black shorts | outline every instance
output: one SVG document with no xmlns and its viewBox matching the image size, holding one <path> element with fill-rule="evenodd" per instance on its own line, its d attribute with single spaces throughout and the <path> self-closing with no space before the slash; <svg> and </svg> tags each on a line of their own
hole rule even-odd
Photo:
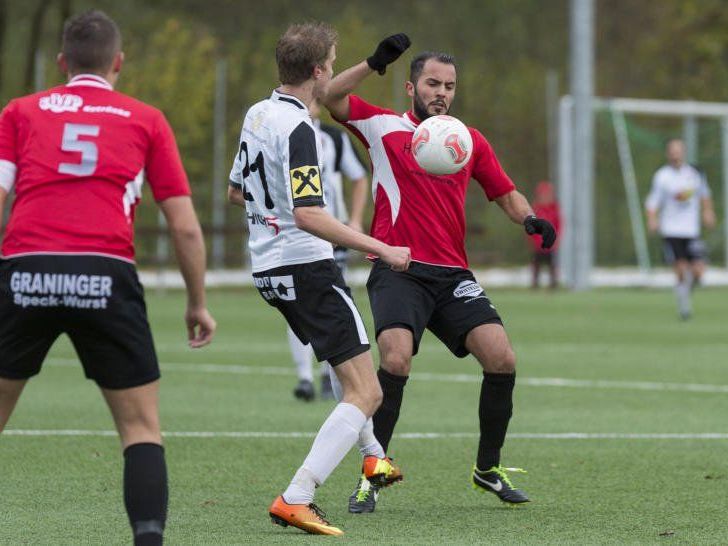
<svg viewBox="0 0 728 546">
<path fill-rule="evenodd" d="M 467 269 L 436 266 L 413 262 L 407 272 L 396 272 L 380 260 L 376 260 L 373 266 L 367 283 L 367 287 L 373 313 L 377 338 L 383 330 L 395 327 L 404 327 L 412 330 L 414 341 L 413 354 L 417 354 L 421 338 L 426 327 L 434 334 L 458 357 L 462 358 L 470 354 L 464 344 L 468 333 L 477 326 L 490 323 L 502 324 L 501 318 L 471 272 Z"/>
<path fill-rule="evenodd" d="M 704 241 L 699 238 L 679 238 L 667 237 L 663 239 L 663 248 L 665 260 L 668 264 L 672 264 L 677 260 L 685 260 L 690 262 L 697 261 L 704 261 L 707 256 L 706 247 Z"/>
<path fill-rule="evenodd" d="M 292 330 L 303 344 L 311 344 L 318 361 L 327 360 L 333 367 L 369 350 L 370 346 L 362 318 L 351 297 L 351 292 L 345 283 L 341 272 L 332 259 L 280 267 L 253 274 L 254 282 L 263 298 L 282 313 Z"/>
<path fill-rule="evenodd" d="M 60 255 L 34 255 L 0 260 L 0 377 L 11 379 L 26 379 L 38 374 L 48 351 L 60 334 L 65 333 L 69 336 L 82 363 L 86 377 L 94 380 L 101 388 L 122 389 L 146 384 L 161 377 L 147 316 L 142 287 L 133 264 L 117 259 L 98 256 Z"/>
<path fill-rule="evenodd" d="M 337 265 L 344 275 L 346 274 L 349 256 L 349 249 L 345 247 L 339 246 L 334 246 L 334 259 Z"/>
</svg>

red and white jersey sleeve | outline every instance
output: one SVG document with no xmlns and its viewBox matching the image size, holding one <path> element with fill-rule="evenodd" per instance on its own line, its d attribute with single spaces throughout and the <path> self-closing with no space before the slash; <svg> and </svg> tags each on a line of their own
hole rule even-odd
<svg viewBox="0 0 728 546">
<path fill-rule="evenodd" d="M 81 75 L 65 85 L 14 100 L 0 114 L 0 185 L 7 190 L 14 189 L 16 196 L 3 240 L 2 253 L 4 257 L 43 253 L 97 254 L 133 261 L 133 220 L 144 180 L 148 180 L 155 199 L 161 201 L 170 197 L 190 195 L 190 189 L 170 126 L 160 111 L 130 97 L 114 91 L 106 81 L 96 76 Z"/>
<path fill-rule="evenodd" d="M 419 167 L 412 154 L 411 147 L 412 136 L 419 122 L 412 112 L 401 114 L 369 104 L 358 96 L 350 95 L 350 118 L 343 124 L 367 146 L 372 165 L 372 189 L 375 207 L 371 230 L 372 236 L 391 245 L 410 247 L 413 260 L 434 265 L 467 268 L 467 259 L 465 248 L 465 196 L 471 178 L 476 178 L 490 201 L 513 190 L 515 186 L 501 167 L 490 145 L 481 133 L 471 128 L 474 144 L 472 158 L 459 172 L 452 175 L 437 176 L 429 174 Z"/>
</svg>

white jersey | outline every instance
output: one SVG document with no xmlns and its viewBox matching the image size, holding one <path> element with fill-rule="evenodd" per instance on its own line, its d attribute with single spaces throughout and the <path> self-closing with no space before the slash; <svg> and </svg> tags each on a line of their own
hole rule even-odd
<svg viewBox="0 0 728 546">
<path fill-rule="evenodd" d="M 249 109 L 244 119 L 238 151 L 230 175 L 230 184 L 244 192 L 249 232 L 249 247 L 253 272 L 260 272 L 286 265 L 306 263 L 333 258 L 333 251 L 330 243 L 296 227 L 293 212 L 295 206 L 325 206 L 324 189 L 319 165 L 320 147 L 308 110 L 302 102 L 293 96 L 274 91 L 270 98 L 259 102 Z"/>
<path fill-rule="evenodd" d="M 692 239 L 700 237 L 700 218 L 701 200 L 710 197 L 710 191 L 703 173 L 691 165 L 683 164 L 679 169 L 667 164 L 656 171 L 653 177 L 651 190 L 646 200 L 646 206 L 648 210 L 659 211 L 659 231 L 663 237 L 686 238 Z"/>
<path fill-rule="evenodd" d="M 357 180 L 367 175 L 366 171 L 353 148 L 348 136 L 344 131 L 338 128 L 322 124 L 316 119 L 314 123 L 321 141 L 322 147 L 321 161 L 326 207 L 329 213 L 343 223 L 348 222 L 348 214 L 344 199 L 342 180 L 342 174 L 350 180 Z"/>
</svg>

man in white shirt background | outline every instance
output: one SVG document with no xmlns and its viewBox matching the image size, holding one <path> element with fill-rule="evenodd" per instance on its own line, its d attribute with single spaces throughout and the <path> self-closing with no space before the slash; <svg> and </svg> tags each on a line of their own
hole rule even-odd
<svg viewBox="0 0 728 546">
<path fill-rule="evenodd" d="M 706 228 L 711 229 L 717 224 L 709 187 L 704 173 L 695 167 L 685 162 L 685 145 L 681 139 L 672 139 L 667 142 L 666 149 L 667 164 L 657 170 L 653 177 L 651 190 L 646 201 L 648 227 L 651 233 L 659 233 L 663 240 L 665 258 L 668 263 L 672 264 L 676 275 L 675 291 L 680 319 L 687 320 L 691 315 L 691 291 L 700 281 L 705 270 L 706 254 L 705 244 L 701 239 L 701 221 Z"/>
</svg>

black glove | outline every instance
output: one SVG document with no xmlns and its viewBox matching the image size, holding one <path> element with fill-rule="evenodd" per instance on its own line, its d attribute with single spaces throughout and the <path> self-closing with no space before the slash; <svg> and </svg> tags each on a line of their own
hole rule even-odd
<svg viewBox="0 0 728 546">
<path fill-rule="evenodd" d="M 534 215 L 530 215 L 524 220 L 523 224 L 528 235 L 538 234 L 542 236 L 542 249 L 548 249 L 552 247 L 556 240 L 556 232 L 552 224 L 547 220 L 538 218 Z"/>
<path fill-rule="evenodd" d="M 410 47 L 411 42 L 408 36 L 402 32 L 388 37 L 381 41 L 373 55 L 367 58 L 366 61 L 370 68 L 376 71 L 381 75 L 385 74 L 387 66 L 398 59 L 404 51 Z"/>
</svg>

